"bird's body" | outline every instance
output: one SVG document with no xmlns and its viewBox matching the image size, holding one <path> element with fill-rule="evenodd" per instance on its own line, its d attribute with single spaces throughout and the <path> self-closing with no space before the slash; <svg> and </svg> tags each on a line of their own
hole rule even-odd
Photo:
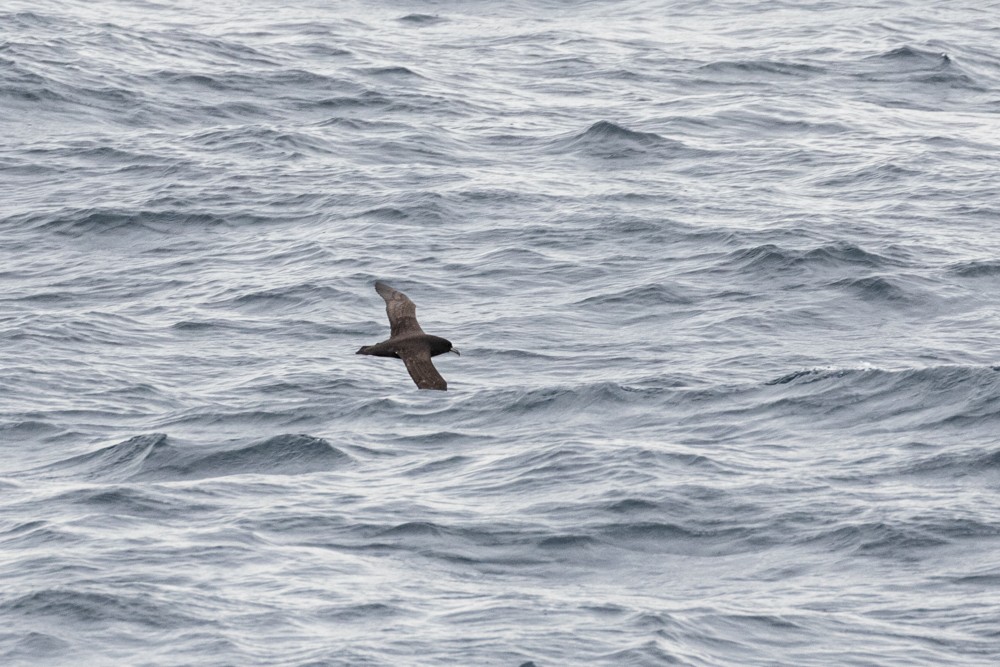
<svg viewBox="0 0 1000 667">
<path fill-rule="evenodd" d="M 376 281 L 375 286 L 376 290 L 386 303 L 386 310 L 390 325 L 390 339 L 368 346 L 364 346 L 356 353 L 374 356 L 399 358 L 403 360 L 411 377 L 420 389 L 447 390 L 447 383 L 431 362 L 431 357 L 448 352 L 459 354 L 446 339 L 424 333 L 416 318 L 416 306 L 406 295 L 384 283 Z"/>
</svg>

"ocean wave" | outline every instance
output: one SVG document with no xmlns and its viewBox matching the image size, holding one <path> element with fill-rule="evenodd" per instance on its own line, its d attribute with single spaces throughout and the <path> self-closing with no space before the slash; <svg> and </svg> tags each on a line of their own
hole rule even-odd
<svg viewBox="0 0 1000 667">
<path fill-rule="evenodd" d="M 74 651 L 72 642 L 52 634 L 36 631 L 31 631 L 25 633 L 21 636 L 1 654 L 0 658 L 7 664 L 15 665 L 36 663 L 40 660 L 52 660 L 52 664 L 70 654 L 79 656 L 79 651 Z"/>
<path fill-rule="evenodd" d="M 706 526 L 696 527 L 661 521 L 637 521 L 611 524 L 595 530 L 598 539 L 608 545 L 635 552 L 646 553 L 663 553 L 708 556 L 718 556 L 741 552 L 753 548 L 746 538 L 752 533 L 748 528 L 734 525 Z"/>
<path fill-rule="evenodd" d="M 389 78 L 416 78 L 421 79 L 426 78 L 408 67 L 396 65 L 398 66 L 367 67 L 358 69 L 357 71 L 368 76 L 380 78 L 384 77 Z"/>
<path fill-rule="evenodd" d="M 0 531 L 0 537 L 6 549 L 47 550 L 60 550 L 69 548 L 80 543 L 82 539 L 79 533 L 50 521 L 34 520 L 20 523 L 8 530 Z"/>
<path fill-rule="evenodd" d="M 815 181 L 815 186 L 843 191 L 845 189 L 852 191 L 852 196 L 856 197 L 874 190 L 886 190 L 898 184 L 910 182 L 921 173 L 918 169 L 903 166 L 890 162 L 848 167 L 833 174 L 827 174 Z"/>
<path fill-rule="evenodd" d="M 136 436 L 117 444 L 109 446 L 93 452 L 73 457 L 44 467 L 40 470 L 49 473 L 73 473 L 86 479 L 103 479 L 111 477 L 126 478 L 139 474 L 146 465 L 146 460 L 149 459 L 149 465 L 157 466 L 161 461 L 168 462 L 174 458 L 174 448 L 168 444 L 167 435 L 158 433 Z"/>
<path fill-rule="evenodd" d="M 229 226 L 232 222 L 226 217 L 210 213 L 185 209 L 80 208 L 76 209 L 62 209 L 57 211 L 28 213 L 10 217 L 2 221 L 5 226 L 23 229 L 27 227 L 40 231 L 73 237 L 97 235 L 109 235 L 125 231 L 138 230 L 167 233 L 176 231 L 179 226 L 192 226 L 200 228 L 216 226 Z"/>
<path fill-rule="evenodd" d="M 351 215 L 361 219 L 371 219 L 376 222 L 390 222 L 405 223 L 411 226 L 418 226 L 440 224 L 453 217 L 455 213 L 449 201 L 441 195 L 433 192 L 420 192 L 399 198 L 390 206 L 377 206 L 359 210 Z"/>
<path fill-rule="evenodd" d="M 915 66 L 930 67 L 955 67 L 953 60 L 947 53 L 928 49 L 923 49 L 910 45 L 903 45 L 878 54 L 867 57 L 867 60 L 874 61 L 897 63 L 902 63 L 907 67 Z"/>
<path fill-rule="evenodd" d="M 310 282 L 302 283 L 247 292 L 234 296 L 222 295 L 213 305 L 230 307 L 247 312 L 265 312 L 272 313 L 286 311 L 293 313 L 302 313 L 304 308 L 343 300 L 346 295 L 343 291 L 329 286 Z"/>
<path fill-rule="evenodd" d="M 243 126 L 236 128 L 222 128 L 205 131 L 187 137 L 187 141 L 204 149 L 228 153 L 235 152 L 243 152 L 251 154 L 259 158 L 266 154 L 279 155 L 286 158 L 297 158 L 307 155 L 328 154 L 338 149 L 323 137 L 303 131 L 285 131 L 263 126 Z"/>
<path fill-rule="evenodd" d="M 145 625 L 159 629 L 175 628 L 197 623 L 204 623 L 206 620 L 179 613 L 173 605 L 157 604 L 147 595 L 128 595 L 86 591 L 67 588 L 46 588 L 0 603 L 0 610 L 7 613 L 31 617 L 58 618 L 70 624 L 116 623 Z"/>
<path fill-rule="evenodd" d="M 577 154 L 604 159 L 619 159 L 651 154 L 665 156 L 673 153 L 690 151 L 682 142 L 668 139 L 654 133 L 634 131 L 609 121 L 598 121 L 584 131 L 550 143 L 548 149 L 551 153 L 562 154 Z"/>
<path fill-rule="evenodd" d="M 300 100 L 294 103 L 301 108 L 325 111 L 377 110 L 378 109 L 387 110 L 394 107 L 398 102 L 390 95 L 374 90 L 364 90 L 358 93 L 349 95 L 327 95 Z M 354 123 L 384 123 L 384 119 L 368 120 L 333 118 L 320 123 L 320 127 L 347 122 Z M 381 125 L 369 126 L 376 130 Z"/>
<path fill-rule="evenodd" d="M 128 114 L 134 114 L 137 110 L 147 108 L 150 101 L 139 87 L 131 87 L 117 80 L 83 74 L 67 77 L 58 70 L 53 71 L 35 62 L 41 59 L 59 61 L 68 57 L 73 59 L 77 55 L 71 52 L 66 54 L 51 51 L 59 49 L 55 43 L 39 49 L 22 43 L 8 44 L 6 53 L 15 59 L 8 61 L 12 66 L 0 69 L 0 103 L 7 102 L 23 109 L 26 104 L 32 105 L 34 114 L 52 113 L 62 117 L 99 112 L 120 114 L 126 109 Z M 23 62 L 34 63 L 29 68 Z"/>
<path fill-rule="evenodd" d="M 860 77 L 866 80 L 887 83 L 904 83 L 938 87 L 960 88 L 972 91 L 985 91 L 986 89 L 973 74 L 956 61 L 954 57 L 948 53 L 909 45 L 904 45 L 866 58 L 864 63 L 873 67 L 860 73 Z"/>
<path fill-rule="evenodd" d="M 329 94 L 334 91 L 361 92 L 365 89 L 358 83 L 348 78 L 337 77 L 299 68 L 278 68 L 271 71 L 248 71 L 237 69 L 221 71 L 196 72 L 166 69 L 158 71 L 151 75 L 156 85 L 173 86 L 189 86 L 217 91 L 252 94 L 263 86 L 273 91 L 272 94 L 278 97 L 289 97 L 297 99 L 306 94 L 310 96 Z"/>
<path fill-rule="evenodd" d="M 112 485 L 100 484 L 95 487 L 91 486 L 61 493 L 51 497 L 49 501 L 55 503 L 64 503 L 75 507 L 90 508 L 97 512 L 112 514 L 116 516 L 130 516 L 152 521 L 169 521 L 179 516 L 192 518 L 199 514 L 218 510 L 218 506 L 210 503 L 201 502 L 149 488 L 143 488 L 124 485 Z"/>
<path fill-rule="evenodd" d="M 915 380 L 936 383 L 942 388 L 951 388 L 968 381 L 977 383 L 984 382 L 990 386 L 1000 383 L 1000 367 L 994 366 L 928 366 L 923 368 L 911 368 L 896 370 L 890 370 L 878 368 L 813 368 L 800 370 L 770 381 L 765 384 L 785 384 L 801 379 L 807 382 L 846 378 L 854 379 L 859 378 L 871 379 L 898 378 L 904 381 Z"/>
<path fill-rule="evenodd" d="M 736 77 L 739 81 L 749 83 L 756 81 L 761 77 L 779 75 L 775 78 L 808 78 L 827 73 L 827 68 L 811 64 L 759 59 L 749 60 L 728 60 L 712 62 L 698 66 L 697 70 L 702 73 L 706 73 Z"/>
<path fill-rule="evenodd" d="M 421 26 L 425 26 L 432 25 L 447 21 L 448 20 L 437 15 L 433 15 L 417 13 L 411 13 L 399 18 L 398 21 L 405 23 Z"/>
<path fill-rule="evenodd" d="M 16 439 L 33 437 L 38 438 L 43 438 L 61 432 L 60 428 L 46 421 L 29 419 L 21 419 L 13 421 L 0 422 L 0 433 L 6 441 L 11 442 L 18 440 Z"/>
<path fill-rule="evenodd" d="M 881 521 L 877 520 L 835 524 L 818 530 L 804 531 L 798 538 L 803 544 L 818 544 L 833 551 L 899 559 L 916 559 L 918 551 L 939 548 L 957 541 L 981 537 L 994 538 L 1000 535 L 996 527 L 981 522 L 950 518 L 928 516 L 923 517 Z"/>
<path fill-rule="evenodd" d="M 934 385 L 940 389 L 954 389 L 963 384 L 968 383 L 1000 388 L 1000 367 L 990 366 L 957 366 L 946 365 L 894 370 L 871 367 L 841 368 L 821 368 L 803 369 L 764 383 L 767 384 L 811 383 L 817 381 L 861 380 L 870 381 L 879 381 L 886 379 L 907 383 L 912 381 Z"/>
<path fill-rule="evenodd" d="M 676 285 L 656 284 L 650 284 L 588 296 L 575 304 L 579 306 L 606 306 L 616 304 L 627 304 L 631 307 L 636 308 L 648 306 L 668 304 L 681 305 L 695 303 L 695 297 L 686 290 Z"/>
<path fill-rule="evenodd" d="M 991 260 L 976 260 L 958 263 L 949 267 L 949 272 L 957 276 L 964 278 L 984 278 L 1000 276 L 1000 260 Z"/>
<path fill-rule="evenodd" d="M 747 132 L 780 136 L 838 136 L 852 131 L 846 123 L 800 116 L 792 112 L 763 111 L 745 109 L 725 109 L 717 112 L 703 122 L 711 127 L 720 128 L 744 128 Z M 809 159 L 803 154 L 802 159 Z"/>
<path fill-rule="evenodd" d="M 62 24 L 63 21 L 53 14 L 38 13 L 31 11 L 21 11 L 7 12 L 0 12 L 0 20 L 9 25 L 16 26 L 20 28 L 35 29 L 35 28 L 48 29 Z"/>
<path fill-rule="evenodd" d="M 408 615 L 408 610 L 399 606 L 381 603 L 362 603 L 358 604 L 336 605 L 325 606 L 314 613 L 316 617 L 329 622 L 338 623 L 370 623 L 375 619 L 389 619 Z"/>
<path fill-rule="evenodd" d="M 599 381 L 574 385 L 541 387 L 522 389 L 495 390 L 487 395 L 475 399 L 476 404 L 483 400 L 485 406 L 500 403 L 515 414 L 529 413 L 537 411 L 565 411 L 573 415 L 584 416 L 588 405 L 603 404 L 628 403 L 662 396 L 664 390 L 660 388 L 643 389 L 609 381 Z"/>
<path fill-rule="evenodd" d="M 964 477 L 970 475 L 983 475 L 1000 473 L 1000 449 L 988 449 L 976 447 L 970 450 L 941 452 L 930 456 L 917 458 L 898 464 L 887 474 L 928 475 L 936 478 L 949 477 Z"/>
<path fill-rule="evenodd" d="M 15 59 L 0 57 L 0 100 L 40 103 L 45 102 L 65 103 L 69 101 L 65 94 L 61 91 L 61 86 L 53 79 L 38 72 Z M 2 51 L 9 53 L 9 48 Z M 19 55 L 14 52 L 9 55 Z"/>
<path fill-rule="evenodd" d="M 192 480 L 246 474 L 273 475 L 295 475 L 336 469 L 349 461 L 350 457 L 323 439 L 305 435 L 279 435 L 254 444 L 225 449 L 216 448 L 206 453 L 202 450 L 174 445 L 164 433 L 137 436 L 90 453 L 77 456 L 37 469 L 34 474 L 67 476 L 95 481 L 149 480 L 153 481 Z"/>
<path fill-rule="evenodd" d="M 844 279 L 830 283 L 833 287 L 845 289 L 866 301 L 894 303 L 916 302 L 922 303 L 911 290 L 907 289 L 897 279 L 876 275 L 862 278 L 850 279 Z"/>
<path fill-rule="evenodd" d="M 765 386 L 786 387 L 790 390 L 777 399 L 786 410 L 791 408 L 818 416 L 848 419 L 855 414 L 854 426 L 882 430 L 974 426 L 984 427 L 1000 418 L 1000 372 L 995 367 L 963 366 L 937 366 L 933 367 L 894 370 L 873 368 L 805 369 L 768 381 Z"/>
<path fill-rule="evenodd" d="M 875 270 L 892 268 L 905 265 L 902 260 L 891 256 L 866 250 L 855 244 L 839 241 L 807 249 L 790 248 L 768 243 L 745 248 L 731 252 L 725 258 L 726 263 L 738 267 L 742 270 L 767 274 L 787 272 L 857 272 L 859 268 Z"/>
</svg>

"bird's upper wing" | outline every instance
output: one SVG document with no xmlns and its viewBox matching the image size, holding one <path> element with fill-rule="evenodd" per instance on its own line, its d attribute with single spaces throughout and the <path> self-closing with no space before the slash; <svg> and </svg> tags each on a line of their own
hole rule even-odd
<svg viewBox="0 0 1000 667">
<path fill-rule="evenodd" d="M 391 338 L 403 334 L 419 334 L 424 332 L 415 318 L 416 306 L 405 294 L 378 280 L 375 284 L 375 288 L 378 293 L 386 302 L 386 310 L 391 329 Z"/>
<path fill-rule="evenodd" d="M 447 390 L 447 383 L 432 363 L 429 350 L 414 351 L 410 350 L 399 352 L 411 377 L 420 389 L 426 389 Z"/>
</svg>

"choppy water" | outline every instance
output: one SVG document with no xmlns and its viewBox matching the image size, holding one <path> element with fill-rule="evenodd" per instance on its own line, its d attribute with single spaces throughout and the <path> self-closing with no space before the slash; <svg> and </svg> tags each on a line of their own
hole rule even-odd
<svg viewBox="0 0 1000 667">
<path fill-rule="evenodd" d="M 1000 361 L 995 334 L 1000 324 L 1000 7 L 996 3 L 882 2 L 460 2 L 306 3 L 5 0 L 0 11 L 0 655 L 3 665 L 995 665 L 1000 659 Z M 400 362 L 353 355 L 389 331 L 373 281 L 384 278 L 414 298 L 425 330 L 450 338 L 464 355 L 438 358 L 450 392 L 417 392 Z"/>
</svg>

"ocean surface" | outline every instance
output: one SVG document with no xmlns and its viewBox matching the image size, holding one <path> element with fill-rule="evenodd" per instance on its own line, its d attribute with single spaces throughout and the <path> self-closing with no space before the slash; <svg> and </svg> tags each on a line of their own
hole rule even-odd
<svg viewBox="0 0 1000 667">
<path fill-rule="evenodd" d="M 542 2 L 6 0 L 0 6 L 0 665 L 174 666 L 920 666 L 1000 664 L 1000 6 L 997 2 L 748 0 Z M 354 354 L 389 335 L 378 279 L 410 295 L 426 331 L 449 338 L 463 354 L 435 358 L 450 391 L 417 391 L 400 361 Z"/>
</svg>

